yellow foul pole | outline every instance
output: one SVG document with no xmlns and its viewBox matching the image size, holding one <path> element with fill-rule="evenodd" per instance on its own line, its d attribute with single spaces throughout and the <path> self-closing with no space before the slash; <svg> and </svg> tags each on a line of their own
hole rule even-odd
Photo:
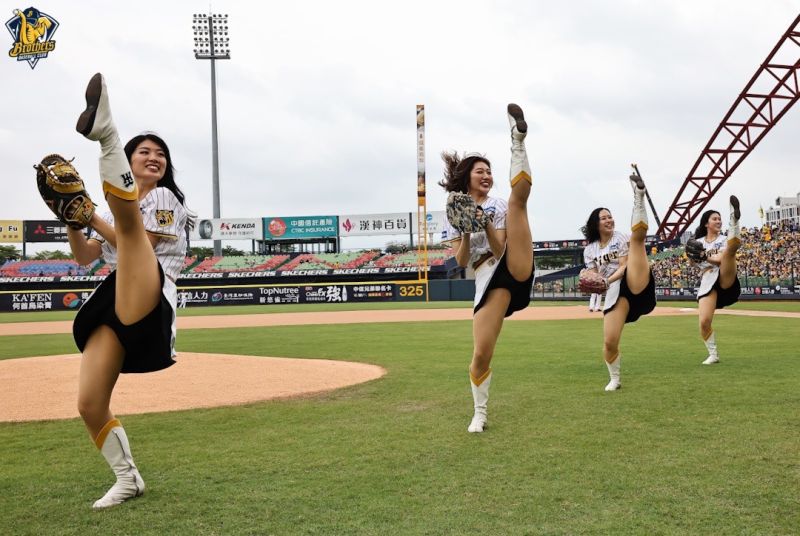
<svg viewBox="0 0 800 536">
<path fill-rule="evenodd" d="M 418 249 L 417 256 L 418 279 L 425 284 L 425 294 L 426 302 L 429 301 L 428 274 L 428 244 L 425 167 L 425 120 L 424 105 L 419 104 L 416 108 L 417 138 L 417 187 L 418 209 L 418 240 L 417 245 Z"/>
</svg>

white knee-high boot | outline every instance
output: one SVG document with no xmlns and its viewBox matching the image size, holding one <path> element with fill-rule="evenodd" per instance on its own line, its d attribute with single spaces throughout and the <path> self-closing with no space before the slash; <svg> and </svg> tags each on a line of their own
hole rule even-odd
<svg viewBox="0 0 800 536">
<path fill-rule="evenodd" d="M 621 373 L 621 354 L 618 354 L 614 361 L 610 363 L 606 362 L 607 367 L 609 371 L 610 378 L 609 382 L 605 388 L 605 391 L 614 391 L 621 388 L 620 371 Z"/>
<path fill-rule="evenodd" d="M 532 176 L 530 167 L 524 142 L 527 132 L 527 124 L 524 118 L 522 109 L 516 104 L 509 104 L 507 109 L 509 121 L 511 129 L 511 143 L 510 181 L 512 188 L 521 180 L 525 180 L 532 185 Z"/>
<path fill-rule="evenodd" d="M 112 118 L 107 89 L 102 75 L 98 72 L 92 78 L 87 86 L 86 95 L 87 106 L 80 116 L 76 128 L 82 135 L 91 140 L 101 142 L 101 156 L 99 160 L 100 175 L 103 182 L 103 191 L 106 196 L 110 194 L 125 200 L 138 200 L 138 194 L 137 187 L 115 125 Z"/>
<path fill-rule="evenodd" d="M 703 341 L 708 351 L 708 357 L 701 364 L 708 365 L 718 363 L 719 359 L 717 347 L 715 340 L 715 333 L 712 331 L 708 337 Z"/>
<path fill-rule="evenodd" d="M 630 178 L 634 194 L 634 201 L 631 222 L 631 231 L 635 231 L 641 229 L 648 230 L 648 218 L 645 203 L 645 195 L 646 189 L 643 180 L 636 175 L 631 175 Z"/>
<path fill-rule="evenodd" d="M 491 379 L 491 368 L 480 378 L 474 378 L 470 373 L 470 381 L 474 404 L 474 415 L 468 428 L 468 432 L 473 433 L 479 433 L 484 431 L 488 420 L 488 414 L 487 409 Z"/>
<path fill-rule="evenodd" d="M 729 225 L 727 235 L 727 242 L 732 246 L 738 247 L 741 242 L 741 233 L 739 220 L 741 215 L 740 212 L 740 206 L 738 198 L 735 196 L 730 196 L 730 214 Z"/>
<path fill-rule="evenodd" d="M 144 491 L 145 485 L 133 460 L 126 434 L 118 419 L 112 419 L 103 428 L 95 441 L 102 454 L 115 474 L 117 479 L 115 484 L 109 489 L 105 495 L 94 503 L 93 509 L 101 509 L 120 504 L 128 499 L 140 496 Z"/>
</svg>

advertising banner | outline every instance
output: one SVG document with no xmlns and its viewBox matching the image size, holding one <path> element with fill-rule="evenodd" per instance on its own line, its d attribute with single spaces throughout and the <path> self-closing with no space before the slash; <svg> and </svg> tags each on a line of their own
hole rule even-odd
<svg viewBox="0 0 800 536">
<path fill-rule="evenodd" d="M 220 218 L 218 219 L 201 219 L 189 236 L 190 241 L 203 240 L 259 240 L 263 238 L 263 221 L 259 218 L 249 219 L 235 218 Z"/>
<path fill-rule="evenodd" d="M 393 283 L 377 282 L 373 284 L 361 283 L 357 284 L 303 285 L 284 285 L 253 287 L 227 287 L 178 290 L 178 307 L 220 305 L 265 304 L 330 303 L 385 301 L 393 300 L 397 291 Z M 409 289 L 408 294 L 414 294 Z"/>
<path fill-rule="evenodd" d="M 444 211 L 429 211 L 426 215 L 427 234 L 433 234 L 437 237 L 441 236 L 441 233 L 444 229 L 444 224 L 446 216 Z M 413 233 L 418 235 L 418 229 L 419 225 L 416 217 L 413 221 Z"/>
<path fill-rule="evenodd" d="M 588 241 L 584 239 L 578 239 L 576 240 L 567 240 L 545 241 L 538 241 L 533 243 L 534 250 L 549 250 L 572 249 L 580 249 L 584 248 L 588 245 Z"/>
<path fill-rule="evenodd" d="M 323 216 L 270 217 L 263 218 L 264 240 L 291 240 L 332 237 L 337 237 L 338 217 L 331 215 Z"/>
<path fill-rule="evenodd" d="M 423 208 L 426 204 L 426 189 L 425 148 L 425 122 L 424 105 L 417 105 L 416 110 L 417 140 L 417 184 L 418 206 Z"/>
<path fill-rule="evenodd" d="M 25 242 L 68 242 L 66 225 L 56 220 L 24 220 L 24 238 Z"/>
<path fill-rule="evenodd" d="M 77 310 L 90 295 L 92 291 L 82 290 L 74 291 L 47 291 L 25 292 L 9 292 L 0 294 L 0 311 L 7 312 L 30 311 L 69 310 Z"/>
<path fill-rule="evenodd" d="M 178 307 L 198 306 L 276 304 L 301 303 L 334 303 L 357 302 L 392 301 L 398 292 L 397 286 L 392 283 L 377 282 L 373 283 L 316 285 L 290 285 L 251 287 L 221 287 L 178 290 Z M 76 310 L 87 300 L 92 291 L 77 291 L 55 291 L 9 292 L 0 294 L 0 311 L 7 312 L 27 311 Z M 407 285 L 403 293 L 404 299 L 419 299 L 417 289 Z"/>
<path fill-rule="evenodd" d="M 178 274 L 178 281 L 208 281 L 234 279 L 288 278 L 297 277 L 315 277 L 336 276 L 365 277 L 369 276 L 410 274 L 418 271 L 417 266 L 397 266 L 393 267 L 345 268 L 327 269 L 285 270 L 209 272 Z M 433 266 L 430 271 L 446 270 L 440 266 Z"/>
<path fill-rule="evenodd" d="M 656 287 L 656 296 L 661 297 L 671 297 L 675 298 L 677 297 L 689 299 L 694 299 L 697 293 L 697 289 L 692 287 L 688 288 L 680 288 L 660 287 Z"/>
<path fill-rule="evenodd" d="M 23 220 L 0 220 L 0 243 L 19 243 L 23 242 Z"/>
<path fill-rule="evenodd" d="M 387 213 L 383 214 L 366 214 L 344 215 L 338 216 L 339 222 L 339 236 L 342 237 L 379 235 L 396 235 L 401 234 L 408 235 L 410 231 L 411 221 L 410 213 Z"/>
</svg>

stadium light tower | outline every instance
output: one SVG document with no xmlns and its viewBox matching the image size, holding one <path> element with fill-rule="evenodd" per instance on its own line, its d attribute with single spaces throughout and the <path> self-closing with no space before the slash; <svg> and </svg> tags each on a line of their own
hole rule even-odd
<svg viewBox="0 0 800 536">
<path fill-rule="evenodd" d="M 194 52 L 195 58 L 201 60 L 210 60 L 211 70 L 211 102 L 212 124 L 212 162 L 213 184 L 213 218 L 220 218 L 219 168 L 217 132 L 216 87 L 215 64 L 216 60 L 230 59 L 230 55 L 228 31 L 228 14 L 193 14 Z M 214 240 L 214 256 L 221 256 L 221 240 Z"/>
</svg>

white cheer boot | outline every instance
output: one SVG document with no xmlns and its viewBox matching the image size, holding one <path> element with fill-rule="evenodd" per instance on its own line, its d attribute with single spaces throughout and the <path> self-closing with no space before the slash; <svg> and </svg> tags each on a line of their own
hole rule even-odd
<svg viewBox="0 0 800 536">
<path fill-rule="evenodd" d="M 703 341 L 708 351 L 708 357 L 701 364 L 708 365 L 719 363 L 719 359 L 717 347 L 715 340 L 715 333 L 712 331 L 710 335 Z"/>
<path fill-rule="evenodd" d="M 648 230 L 648 218 L 645 203 L 645 197 L 646 187 L 641 177 L 633 173 L 630 177 L 630 179 L 634 194 L 634 201 L 631 222 L 631 231 L 636 231 L 640 229 Z"/>
<path fill-rule="evenodd" d="M 605 391 L 613 391 L 617 390 L 621 388 L 620 374 L 621 364 L 621 356 L 619 353 L 612 363 L 605 362 L 609 371 L 610 379 L 609 383 L 605 386 Z"/>
<path fill-rule="evenodd" d="M 739 220 L 741 216 L 740 209 L 740 204 L 738 198 L 732 195 L 730 197 L 730 214 L 729 225 L 727 235 L 727 241 L 730 247 L 738 247 L 741 242 L 741 233 Z"/>
<path fill-rule="evenodd" d="M 143 494 L 145 486 L 132 457 L 128 440 L 125 432 L 118 419 L 114 419 L 105 425 L 96 440 L 96 444 L 117 477 L 116 483 L 109 489 L 105 495 L 93 504 L 93 509 L 102 509 L 117 505 L 131 498 L 137 497 Z"/>
<path fill-rule="evenodd" d="M 483 432 L 486 427 L 488 419 L 487 408 L 491 378 L 491 368 L 480 378 L 474 378 L 470 373 L 470 381 L 474 404 L 474 415 L 468 428 L 468 432 L 473 433 L 478 433 Z"/>
<path fill-rule="evenodd" d="M 138 190 L 111 114 L 106 85 L 102 74 L 97 73 L 91 79 L 87 86 L 85 97 L 86 101 L 86 108 L 80 115 L 75 129 L 88 139 L 101 142 L 100 170 L 100 176 L 103 182 L 103 191 L 105 196 L 110 194 L 121 199 L 132 201 L 138 200 Z"/>
<path fill-rule="evenodd" d="M 522 109 L 517 105 L 512 103 L 508 105 L 507 110 L 511 131 L 511 137 L 512 143 L 511 148 L 510 181 L 512 188 L 521 180 L 525 180 L 532 185 L 532 176 L 530 167 L 524 142 L 527 132 L 528 127 Z"/>
</svg>

